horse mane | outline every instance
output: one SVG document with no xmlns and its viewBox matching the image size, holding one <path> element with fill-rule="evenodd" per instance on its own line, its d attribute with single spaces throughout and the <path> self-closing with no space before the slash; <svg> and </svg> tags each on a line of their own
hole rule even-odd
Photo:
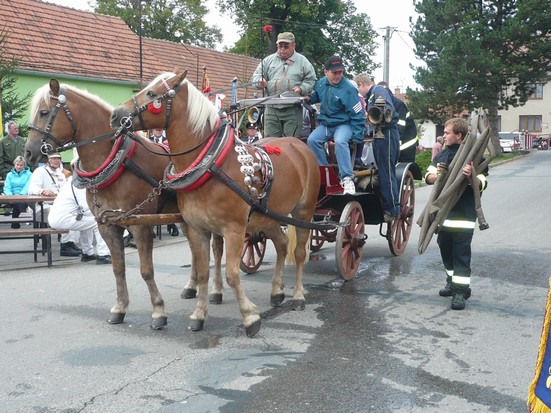
<svg viewBox="0 0 551 413">
<path fill-rule="evenodd" d="M 218 111 L 211 101 L 205 96 L 187 79 L 183 79 L 179 86 L 183 87 L 187 87 L 188 92 L 187 105 L 187 110 L 188 122 L 193 133 L 199 133 L 205 126 L 208 121 L 212 130 L 214 128 L 219 118 Z M 150 84 L 154 84 L 158 81 L 176 76 L 176 74 L 172 72 L 165 72 L 155 78 Z"/>
<path fill-rule="evenodd" d="M 31 121 L 37 117 L 40 105 L 43 103 L 51 110 L 50 87 L 48 83 L 37 89 L 32 99 L 30 109 Z M 62 83 L 60 87 L 88 99 L 105 108 L 107 111 L 112 112 L 114 107 L 97 96 L 85 90 L 79 89 L 70 85 Z"/>
</svg>

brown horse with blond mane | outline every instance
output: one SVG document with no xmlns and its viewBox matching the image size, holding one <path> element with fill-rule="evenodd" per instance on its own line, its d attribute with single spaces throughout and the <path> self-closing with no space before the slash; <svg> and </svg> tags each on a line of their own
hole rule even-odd
<svg viewBox="0 0 551 413">
<path fill-rule="evenodd" d="M 178 213 L 176 197 L 167 191 L 161 191 L 158 196 L 149 197 L 163 178 L 163 173 L 170 160 L 165 148 L 146 139 L 126 135 L 116 136 L 108 124 L 113 107 L 96 96 L 87 92 L 51 79 L 49 83 L 35 91 L 31 106 L 31 126 L 25 149 L 25 156 L 32 165 L 44 162 L 48 153 L 76 148 L 79 156 L 73 180 L 88 188 L 87 199 L 91 210 L 100 221 L 99 229 L 112 255 L 112 264 L 117 286 L 117 299 L 109 314 L 108 322 L 114 324 L 123 322 L 129 305 L 123 237 L 125 225 L 100 223 L 105 215 L 115 218 L 143 203 L 142 207 L 136 214 Z M 153 248 L 152 225 L 128 225 L 134 237 L 140 260 L 140 273 L 148 287 L 153 308 L 151 326 L 157 330 L 168 324 L 163 299 L 155 283 L 152 252 Z M 224 241 L 218 236 L 213 243 L 216 275 L 213 284 L 213 295 L 221 301 L 222 291 L 221 259 Z M 192 298 L 196 289 L 192 262 L 192 276 L 182 295 Z M 143 202 L 150 197 L 150 202 Z"/>
<path fill-rule="evenodd" d="M 166 128 L 174 167 L 166 173 L 165 183 L 178 190 L 178 206 L 188 229 L 188 237 L 196 266 L 198 294 L 197 306 L 191 317 L 190 330 L 201 330 L 208 315 L 207 289 L 209 276 L 209 241 L 211 233 L 223 235 L 226 247 L 226 278 L 237 299 L 246 333 L 250 338 L 258 331 L 261 323 L 257 308 L 247 297 L 240 283 L 240 262 L 245 234 L 262 231 L 274 244 L 277 255 L 272 283 L 271 304 L 276 307 L 284 301 L 283 270 L 289 242 L 278 221 L 262 212 L 268 210 L 309 223 L 315 210 L 320 183 L 319 168 L 315 157 L 307 145 L 295 138 L 277 138 L 256 146 L 244 145 L 233 137 L 233 127 L 221 120 L 215 106 L 185 78 L 187 72 L 161 74 L 136 95 L 116 108 L 112 114 L 111 126 L 116 128 L 123 124 L 130 129 Z M 295 251 L 296 275 L 292 305 L 294 309 L 304 309 L 303 270 L 310 229 L 297 227 L 297 239 Z"/>
</svg>

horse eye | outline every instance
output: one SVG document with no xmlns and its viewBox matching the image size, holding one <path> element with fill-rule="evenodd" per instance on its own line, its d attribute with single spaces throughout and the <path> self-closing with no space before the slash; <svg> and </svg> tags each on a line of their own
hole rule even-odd
<svg viewBox="0 0 551 413">
<path fill-rule="evenodd" d="M 47 116 L 49 114 L 49 110 L 44 110 L 46 109 L 40 111 L 40 116 L 43 117 Z"/>
<path fill-rule="evenodd" d="M 157 95 L 152 91 L 148 91 L 147 94 L 147 95 L 149 98 L 153 98 Z"/>
</svg>

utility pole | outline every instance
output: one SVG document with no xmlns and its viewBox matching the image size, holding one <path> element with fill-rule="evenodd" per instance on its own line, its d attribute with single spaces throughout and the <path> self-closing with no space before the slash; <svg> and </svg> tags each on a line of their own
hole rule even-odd
<svg viewBox="0 0 551 413">
<path fill-rule="evenodd" d="M 389 85 L 389 73 L 390 51 L 390 40 L 393 33 L 398 29 L 395 27 L 386 26 L 386 33 L 384 37 L 383 36 L 384 42 L 384 51 L 383 74 L 383 81 Z"/>
</svg>

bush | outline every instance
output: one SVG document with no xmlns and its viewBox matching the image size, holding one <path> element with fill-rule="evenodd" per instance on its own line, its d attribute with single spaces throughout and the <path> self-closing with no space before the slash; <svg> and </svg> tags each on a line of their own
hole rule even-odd
<svg viewBox="0 0 551 413">
<path fill-rule="evenodd" d="M 429 148 L 424 151 L 416 154 L 416 162 L 419 166 L 420 167 L 422 172 L 422 176 L 424 176 L 426 172 L 428 167 L 431 163 L 432 159 L 432 149 Z"/>
</svg>

